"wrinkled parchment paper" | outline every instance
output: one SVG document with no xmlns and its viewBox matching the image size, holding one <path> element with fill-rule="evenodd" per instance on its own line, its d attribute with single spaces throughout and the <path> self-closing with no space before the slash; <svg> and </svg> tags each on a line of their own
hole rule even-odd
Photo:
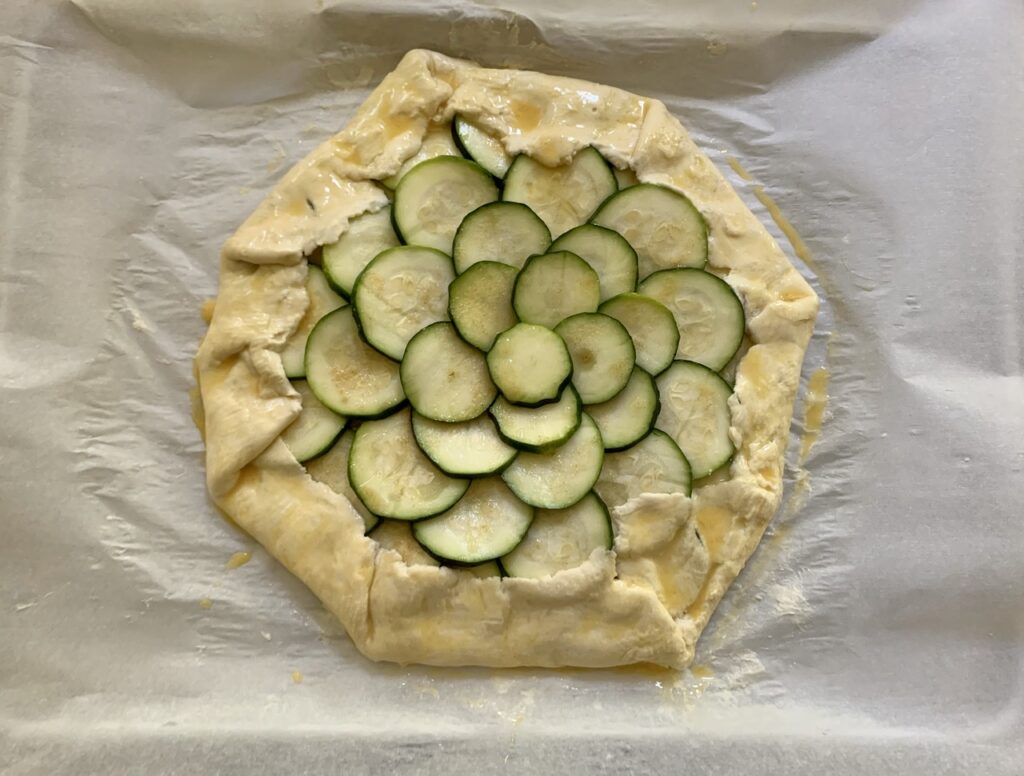
<svg viewBox="0 0 1024 776">
<path fill-rule="evenodd" d="M 520 2 L 136 2 L 15 0 L 0 6 L 0 703 L 0 773 L 415 773 L 484 772 L 1003 774 L 1024 773 L 1024 338 L 1024 152 L 1024 11 L 1014 0 L 846 3 L 803 0 Z M 499 66 L 519 66 L 600 81 L 664 99 L 790 252 L 794 251 L 757 194 L 770 196 L 805 241 L 801 266 L 825 302 L 803 376 L 830 375 L 824 427 L 809 451 L 799 404 L 789 454 L 788 501 L 702 640 L 693 672 L 444 670 L 372 664 L 363 659 L 308 592 L 212 508 L 204 493 L 200 439 L 189 417 L 190 360 L 203 329 L 198 307 L 215 292 L 218 248 L 287 167 L 338 128 L 406 49 L 421 46 Z M 248 564 L 227 567 L 234 553 L 252 553 Z"/>
</svg>

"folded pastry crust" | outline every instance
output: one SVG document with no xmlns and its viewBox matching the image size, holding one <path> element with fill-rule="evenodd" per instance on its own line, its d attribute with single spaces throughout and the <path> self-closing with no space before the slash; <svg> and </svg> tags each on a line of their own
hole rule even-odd
<svg viewBox="0 0 1024 776">
<path fill-rule="evenodd" d="M 783 459 L 801 365 L 815 319 L 819 300 L 760 223 L 661 102 L 605 86 L 530 72 L 484 68 L 428 51 L 410 51 L 343 129 L 291 169 L 222 249 L 219 291 L 209 329 L 195 360 L 201 399 L 198 414 L 205 431 L 208 487 L 215 503 L 306 584 L 342 623 L 358 648 L 370 659 L 439 665 L 536 666 L 613 666 L 645 661 L 682 669 L 692 660 L 695 642 L 723 594 L 755 548 L 780 501 Z M 705 216 L 709 226 L 709 270 L 725 278 L 745 302 L 748 345 L 736 367 L 730 434 L 737 450 L 727 472 L 686 495 L 644 495 L 613 510 L 616 537 L 614 551 L 597 550 L 577 568 L 542 579 L 482 578 L 464 570 L 441 567 L 402 534 L 378 541 L 363 534 L 363 520 L 346 498 L 312 478 L 278 438 L 300 411 L 300 401 L 284 373 L 279 351 L 305 315 L 307 256 L 318 246 L 336 241 L 354 217 L 386 206 L 385 192 L 372 182 L 393 174 L 419 148 L 431 122 L 449 120 L 456 112 L 490 132 L 513 154 L 523 152 L 549 165 L 567 161 L 579 149 L 592 145 L 617 166 L 632 168 L 641 180 L 682 190 Z"/>
</svg>

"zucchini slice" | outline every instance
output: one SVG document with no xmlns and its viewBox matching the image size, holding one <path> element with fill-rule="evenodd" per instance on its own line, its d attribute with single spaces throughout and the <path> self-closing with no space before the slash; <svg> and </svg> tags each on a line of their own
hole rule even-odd
<svg viewBox="0 0 1024 776">
<path fill-rule="evenodd" d="M 513 306 L 520 320 L 553 328 L 566 318 L 577 313 L 596 311 L 600 300 L 600 281 L 596 272 L 582 258 L 568 251 L 560 251 L 531 257 L 520 272 L 513 291 Z"/>
<path fill-rule="evenodd" d="M 474 264 L 451 283 L 448 290 L 449 300 L 448 312 L 460 335 L 472 345 L 486 352 L 491 348 L 497 336 L 518 322 L 511 300 L 517 273 L 516 269 L 506 264 L 490 261 L 482 261 Z"/>
<path fill-rule="evenodd" d="M 433 420 L 448 422 L 468 421 L 483 414 L 495 399 L 497 390 L 489 375 L 487 363 L 483 354 L 460 338 L 451 323 L 443 321 L 424 328 L 410 340 L 400 367 L 400 373 L 403 389 L 413 408 L 420 414 Z"/>
<path fill-rule="evenodd" d="M 452 132 L 454 140 L 464 155 L 472 159 L 496 178 L 504 178 L 512 161 L 512 157 L 505 149 L 501 142 L 464 118 L 455 115 L 452 125 Z"/>
<path fill-rule="evenodd" d="M 691 465 L 693 479 L 699 479 L 710 474 L 728 462 L 735 451 L 729 433 L 731 418 L 728 402 L 733 390 L 717 373 L 703 365 L 689 361 L 675 361 L 657 380 L 662 404 L 655 426 L 668 433 L 676 442 Z"/>
<path fill-rule="evenodd" d="M 633 342 L 626 328 L 614 318 L 598 313 L 580 313 L 565 319 L 554 330 L 561 336 L 569 351 L 573 367 L 572 382 L 584 404 L 596 404 L 610 400 L 624 388 L 629 380 L 635 365 L 635 351 Z"/>
<path fill-rule="evenodd" d="M 286 374 L 289 378 L 305 377 L 305 351 L 309 335 L 317 323 L 328 313 L 345 305 L 346 301 L 332 289 L 322 269 L 309 264 L 305 284 L 308 300 L 308 306 L 295 331 L 290 335 L 281 352 L 282 363 Z"/>
<path fill-rule="evenodd" d="M 293 381 L 292 386 L 299 394 L 302 405 L 300 413 L 297 417 L 281 434 L 281 439 L 300 463 L 313 458 L 327 451 L 336 441 L 346 425 L 347 419 L 333 412 L 319 401 L 304 380 Z"/>
<path fill-rule="evenodd" d="M 508 465 L 517 454 L 517 450 L 503 441 L 491 416 L 485 413 L 471 420 L 455 423 L 449 423 L 433 420 L 414 412 L 412 416 L 412 427 L 417 443 L 426 455 L 445 473 L 457 477 L 476 477 L 498 473 Z"/>
<path fill-rule="evenodd" d="M 395 174 L 380 182 L 390 190 L 395 190 L 404 176 L 421 162 L 431 159 L 444 156 L 461 157 L 460 150 L 453 136 L 451 128 L 447 123 L 432 123 L 428 128 L 419 150 L 412 156 L 406 160 Z"/>
<path fill-rule="evenodd" d="M 463 566 L 455 566 L 454 568 L 460 573 L 467 574 L 476 578 L 499 578 L 503 576 L 501 568 L 497 560 L 491 560 L 483 563 Z"/>
<path fill-rule="evenodd" d="M 448 287 L 455 276 L 450 258 L 438 250 L 417 246 L 401 246 L 384 251 L 371 261 L 357 279 L 352 299 L 356 315 L 362 334 L 371 345 L 391 358 L 401 361 L 408 343 L 416 333 L 433 323 L 447 319 Z"/>
<path fill-rule="evenodd" d="M 580 256 L 597 272 L 600 280 L 600 297 L 602 301 L 623 293 L 635 291 L 638 273 L 638 263 L 637 254 L 625 239 L 616 232 L 594 224 L 583 224 L 567 232 L 557 239 L 547 251 L 552 252 L 565 250 Z"/>
<path fill-rule="evenodd" d="M 599 312 L 616 319 L 625 326 L 635 345 L 637 365 L 652 375 L 657 375 L 669 366 L 675 358 L 679 346 L 680 334 L 675 318 L 670 310 L 657 300 L 638 293 L 624 293 L 609 299 L 598 308 Z"/>
<path fill-rule="evenodd" d="M 660 185 L 642 183 L 622 190 L 603 203 L 591 219 L 593 223 L 612 229 L 624 237 L 638 253 L 640 278 L 644 278 L 656 271 L 674 267 L 704 267 L 708 252 L 707 225 L 703 217 L 688 198 L 676 191 Z"/>
<path fill-rule="evenodd" d="M 572 374 L 572 362 L 565 344 L 559 335 L 546 327 L 525 323 L 520 323 L 499 335 L 487 355 L 486 360 L 491 378 L 506 399 L 515 404 L 534 406 L 556 400 Z"/>
<path fill-rule="evenodd" d="M 356 431 L 349 457 L 349 479 L 352 487 L 369 510 L 377 516 L 401 520 L 414 520 L 438 514 L 450 508 L 465 494 L 470 480 L 452 478 L 440 471 L 420 449 L 413 434 L 409 410 L 405 409 L 383 419 L 364 422 Z"/>
<path fill-rule="evenodd" d="M 654 430 L 640 442 L 626 450 L 607 454 L 595 490 L 611 510 L 642 494 L 667 494 L 678 493 L 689 496 L 691 492 L 691 469 L 687 458 L 669 435 L 659 430 Z"/>
<path fill-rule="evenodd" d="M 741 344 L 745 329 L 744 307 L 733 289 L 722 279 L 710 273 L 695 269 L 671 269 L 654 273 L 640 284 L 640 293 L 661 302 L 674 316 L 680 335 L 676 358 L 698 362 L 715 371 L 721 370 L 734 356 Z"/>
<path fill-rule="evenodd" d="M 526 533 L 534 517 L 534 509 L 518 499 L 498 476 L 473 481 L 464 497 L 447 511 L 435 517 L 413 524 L 413 534 L 422 546 L 435 556 L 458 563 L 475 564 L 501 557 L 517 545 Z"/>
<path fill-rule="evenodd" d="M 636 185 L 640 182 L 635 172 L 630 168 L 619 169 L 613 167 L 613 173 L 620 190 Z"/>
<path fill-rule="evenodd" d="M 378 524 L 378 519 L 362 502 L 351 486 L 348 475 L 348 463 L 354 432 L 342 433 L 340 438 L 329 451 L 305 464 L 306 470 L 312 478 L 322 483 L 348 500 L 364 522 L 366 532 L 371 531 Z"/>
<path fill-rule="evenodd" d="M 418 164 L 404 176 L 395 191 L 393 212 L 396 228 L 405 243 L 433 248 L 450 255 L 456 230 L 467 214 L 487 203 L 498 199 L 498 190 L 492 177 L 475 162 L 450 156 L 441 156 Z"/>
<path fill-rule="evenodd" d="M 400 380 L 399 365 L 366 344 L 359 335 L 352 308 L 348 305 L 325 316 L 310 333 L 305 360 L 308 386 L 320 401 L 332 411 L 345 416 L 375 417 L 385 414 L 404 401 L 405 397 Z"/>
<path fill-rule="evenodd" d="M 492 261 L 504 263 L 518 269 L 522 267 L 529 256 L 544 252 L 551 241 L 551 236 L 546 224 L 528 207 L 520 203 L 508 202 L 491 202 L 474 210 L 464 218 L 455 233 L 452 251 L 456 271 L 461 274 L 477 262 Z"/>
<path fill-rule="evenodd" d="M 612 525 L 607 507 L 595 493 L 591 492 L 576 504 L 568 508 L 553 510 L 539 509 L 523 540 L 509 553 L 502 558 L 501 562 L 508 575 L 514 577 L 541 578 L 579 566 L 598 548 L 611 549 L 613 541 Z"/>
<path fill-rule="evenodd" d="M 507 172 L 502 198 L 507 201 L 521 202 L 527 205 L 542 218 L 553 236 L 557 237 L 576 226 L 586 222 L 600 204 L 618 189 L 612 169 L 598 151 L 590 146 L 579 151 L 568 164 L 557 167 L 548 167 L 523 154 L 516 157 Z"/>
<path fill-rule="evenodd" d="M 331 285 L 345 296 L 351 296 L 357 277 L 371 260 L 383 251 L 399 245 L 399 241 L 392 225 L 391 206 L 389 205 L 378 211 L 361 215 L 352 220 L 337 242 L 323 247 L 322 258 L 323 269 Z"/>
<path fill-rule="evenodd" d="M 541 452 L 560 445 L 567 441 L 578 428 L 581 421 L 582 405 L 576 392 L 571 385 L 565 388 L 557 401 L 531 408 L 514 405 L 500 395 L 489 410 L 496 422 L 500 436 L 511 445 L 517 448 L 533 452 Z"/>
<path fill-rule="evenodd" d="M 635 367 L 624 389 L 613 398 L 603 403 L 587 406 L 586 411 L 593 419 L 601 433 L 605 449 L 611 451 L 621 450 L 632 445 L 644 437 L 652 430 L 660 408 L 659 394 L 653 378 L 639 367 Z"/>
<path fill-rule="evenodd" d="M 584 412 L 579 428 L 564 444 L 548 452 L 532 453 L 522 451 L 501 476 L 516 495 L 525 502 L 534 506 L 547 509 L 559 509 L 571 506 L 583 498 L 594 486 L 600 473 L 604 456 L 603 444 L 599 430 L 593 420 Z"/>
<path fill-rule="evenodd" d="M 398 520 L 380 520 L 377 526 L 369 535 L 383 550 L 392 550 L 398 553 L 403 563 L 409 566 L 428 566 L 437 567 L 441 565 L 440 561 L 425 550 L 415 539 L 412 532 L 412 522 Z"/>
</svg>

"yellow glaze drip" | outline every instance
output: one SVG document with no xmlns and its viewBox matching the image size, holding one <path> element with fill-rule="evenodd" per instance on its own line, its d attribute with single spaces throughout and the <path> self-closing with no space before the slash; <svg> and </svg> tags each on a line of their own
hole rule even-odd
<svg viewBox="0 0 1024 776">
<path fill-rule="evenodd" d="M 821 273 L 820 268 L 800 234 L 789 220 L 783 213 L 773 198 L 766 193 L 763 185 L 755 183 L 752 187 L 753 193 L 762 204 L 792 247 L 794 252 L 819 278 L 824 283 Z M 754 177 L 733 157 L 727 157 L 726 161 L 736 174 L 746 182 L 755 182 Z"/>
<path fill-rule="evenodd" d="M 802 466 L 808 458 L 812 448 L 817 440 L 823 423 L 828 401 L 828 386 L 830 373 L 827 367 L 821 366 L 809 378 L 805 403 L 805 409 L 799 461 Z"/>
<path fill-rule="evenodd" d="M 201 318 L 208 326 L 212 320 L 216 302 L 216 297 L 212 297 L 205 300 L 202 304 L 200 311 Z"/>
<path fill-rule="evenodd" d="M 200 391 L 197 385 L 189 388 L 190 407 L 192 419 L 201 437 L 205 442 L 205 418 Z"/>
<path fill-rule="evenodd" d="M 813 373 L 808 381 L 798 466 L 803 466 L 819 436 L 824 420 L 829 396 L 827 392 L 830 375 L 827 366 L 821 366 Z M 804 241 L 793 225 L 782 213 L 776 202 L 765 191 L 763 186 L 755 183 L 752 187 L 754 193 L 791 245 L 795 254 L 815 273 L 826 290 L 830 291 L 830 285 Z M 804 470 L 798 473 L 793 493 L 787 506 L 787 514 L 793 514 L 802 506 L 810 489 L 809 477 Z M 727 157 L 726 161 L 734 172 L 746 182 L 755 182 L 753 176 L 733 157 Z M 788 302 L 787 294 L 783 292 L 782 299 Z M 748 378 L 755 375 L 748 373 Z"/>
<path fill-rule="evenodd" d="M 241 551 L 233 554 L 226 563 L 226 568 L 231 569 L 236 569 L 246 564 L 251 560 L 252 554 L 246 551 Z"/>
<path fill-rule="evenodd" d="M 805 504 L 810 493 L 810 475 L 806 469 L 798 468 L 795 475 L 794 484 L 785 506 L 784 519 L 788 519 L 799 512 Z M 786 522 L 777 523 L 772 539 L 775 541 L 782 538 L 789 525 Z"/>
<path fill-rule="evenodd" d="M 648 677 L 661 682 L 674 680 L 679 674 L 677 670 L 651 663 L 646 662 L 642 662 L 608 669 L 618 674 L 622 674 L 640 677 Z"/>
<path fill-rule="evenodd" d="M 764 191 L 764 187 L 756 184 L 753 189 L 755 195 L 765 207 L 769 214 L 790 243 L 796 255 L 810 268 L 817 274 L 820 274 L 820 270 L 803 239 L 792 224 L 782 213 L 776 202 Z"/>
<path fill-rule="evenodd" d="M 736 158 L 729 156 L 726 160 L 731 168 L 739 177 L 745 181 L 754 181 L 753 177 L 740 163 Z"/>
</svg>

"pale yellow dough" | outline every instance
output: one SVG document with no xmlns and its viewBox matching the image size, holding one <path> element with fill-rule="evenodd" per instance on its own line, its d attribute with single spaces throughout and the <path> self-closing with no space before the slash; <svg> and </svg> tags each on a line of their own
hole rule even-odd
<svg viewBox="0 0 1024 776">
<path fill-rule="evenodd" d="M 783 459 L 800 369 L 817 311 L 818 299 L 763 227 L 661 102 L 600 85 L 523 71 L 487 69 L 427 51 L 411 51 L 372 94 L 347 127 L 295 166 L 224 246 L 215 313 L 196 360 L 206 438 L 208 487 L 216 503 L 310 588 L 341 621 L 358 648 L 371 659 L 440 665 L 535 666 L 613 666 L 645 661 L 682 669 L 692 660 L 695 642 L 722 596 L 756 546 L 780 502 Z M 419 149 L 431 121 L 448 121 L 456 111 L 500 139 L 510 154 L 525 152 L 547 164 L 561 163 L 589 144 L 618 166 L 631 168 L 642 181 L 663 184 L 684 192 L 706 217 L 710 227 L 710 269 L 727 279 L 744 300 L 751 346 L 737 367 L 730 433 L 737 449 L 727 478 L 697 489 L 692 497 L 644 495 L 615 509 L 616 551 L 596 551 L 581 567 L 541 580 L 480 577 L 438 566 L 425 554 L 391 541 L 392 550 L 363 535 L 363 519 L 343 496 L 311 478 L 278 438 L 299 412 L 300 404 L 283 371 L 279 351 L 306 311 L 306 254 L 340 237 L 353 217 L 386 206 L 385 192 L 371 181 L 392 175 Z"/>
</svg>

